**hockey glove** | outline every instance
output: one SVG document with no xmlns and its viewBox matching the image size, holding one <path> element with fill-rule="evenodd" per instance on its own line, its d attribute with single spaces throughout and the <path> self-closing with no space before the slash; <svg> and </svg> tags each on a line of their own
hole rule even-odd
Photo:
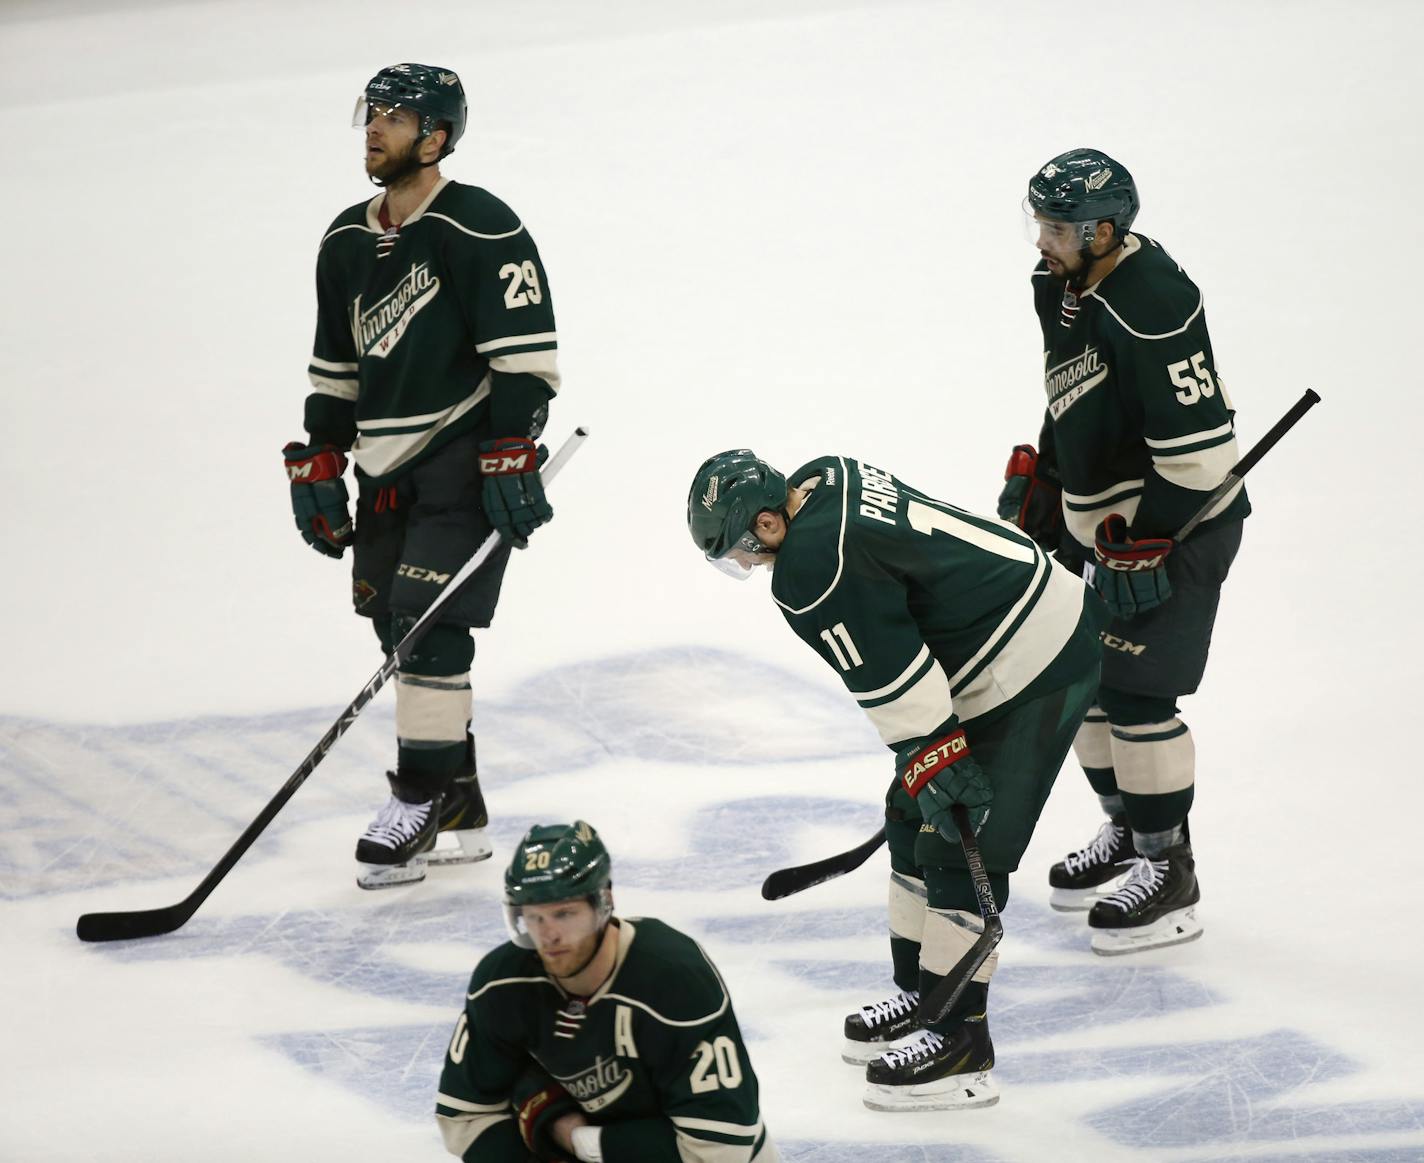
<svg viewBox="0 0 1424 1163">
<path fill-rule="evenodd" d="M 923 819 L 937 829 L 950 843 L 959 844 L 960 836 L 949 809 L 954 804 L 961 804 L 967 809 L 971 828 L 977 834 L 989 817 L 993 796 L 993 789 L 985 772 L 971 755 L 963 729 L 956 729 L 946 736 L 923 745 L 915 744 L 902 749 L 897 755 L 897 774 L 906 792 L 916 799 Z"/>
<path fill-rule="evenodd" d="M 290 483 L 291 500 L 297 527 L 308 544 L 324 555 L 340 558 L 352 540 L 353 529 L 349 511 L 349 495 L 342 475 L 347 463 L 346 455 L 332 444 L 304 445 L 294 440 L 283 447 L 284 462 Z"/>
<path fill-rule="evenodd" d="M 543 485 L 538 469 L 547 455 L 547 449 L 528 439 L 511 437 L 483 442 L 479 445 L 479 466 L 483 479 L 483 504 L 493 527 L 516 548 L 526 548 L 528 537 L 535 529 L 552 518 L 553 512 L 545 497 Z"/>
<path fill-rule="evenodd" d="M 1164 561 L 1176 543 L 1167 538 L 1133 540 L 1128 532 L 1125 517 L 1111 513 L 1097 528 L 1095 535 L 1095 554 L 1097 566 L 1094 572 L 1094 587 L 1116 617 L 1125 619 L 1157 607 L 1170 598 L 1172 592 Z"/>
<path fill-rule="evenodd" d="M 581 1108 L 565 1089 L 541 1070 L 532 1067 L 522 1075 L 516 1084 L 511 1098 L 516 1110 L 519 1133 L 529 1151 L 536 1159 L 550 1163 L 560 1163 L 570 1158 L 555 1143 L 551 1133 L 552 1126 L 564 1115 L 581 1112 Z"/>
<path fill-rule="evenodd" d="M 1057 547 L 1063 522 L 1061 502 L 1061 488 L 1054 472 L 1049 465 L 1043 463 L 1032 445 L 1019 445 L 1014 448 L 1005 471 L 1005 485 L 998 498 L 997 512 L 1000 518 L 1016 525 L 1042 546 L 1049 549 Z"/>
</svg>

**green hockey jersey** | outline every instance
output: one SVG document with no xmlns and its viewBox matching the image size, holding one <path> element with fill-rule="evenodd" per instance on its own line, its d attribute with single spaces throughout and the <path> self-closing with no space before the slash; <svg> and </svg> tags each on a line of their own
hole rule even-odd
<svg viewBox="0 0 1424 1163">
<path fill-rule="evenodd" d="M 383 193 L 340 214 L 322 240 L 317 261 L 318 318 L 309 374 L 312 387 L 306 406 L 306 426 L 314 441 L 350 448 L 360 470 L 379 480 L 394 474 L 452 438 L 485 422 L 491 436 L 528 436 L 557 387 L 555 315 L 536 244 L 510 208 L 485 190 L 442 178 L 424 204 L 395 230 L 382 227 Z"/>
<path fill-rule="evenodd" d="M 1033 273 L 1034 301 L 1043 336 L 1047 409 L 1040 441 L 1041 453 L 1061 476 L 1063 509 L 1068 532 L 1080 546 L 1092 548 L 1096 525 L 1110 513 L 1124 514 L 1135 537 L 1173 536 L 1238 461 L 1233 409 L 1219 376 L 1207 329 L 1201 292 L 1161 246 L 1142 235 L 1128 234 L 1116 267 L 1098 283 L 1080 292 L 1051 275 L 1042 261 Z M 1214 506 L 1208 520 L 1244 518 L 1250 511 L 1243 485 L 1239 485 Z"/>
<path fill-rule="evenodd" d="M 923 494 L 882 470 L 848 458 L 828 456 L 812 461 L 787 477 L 789 485 L 811 490 L 790 523 L 775 560 L 771 593 L 789 624 L 837 673 L 890 747 L 966 724 L 972 746 L 974 720 L 1001 715 L 1026 700 L 1074 680 L 1099 656 L 1097 601 L 1081 582 L 1012 525 L 970 513 Z"/>
<path fill-rule="evenodd" d="M 619 920 L 617 961 L 609 980 L 590 998 L 573 998 L 545 973 L 537 954 L 508 942 L 485 956 L 476 968 L 446 1056 L 435 1113 L 449 1151 L 472 1163 L 526 1163 L 529 1157 L 518 1132 L 510 1094 L 532 1063 L 560 1083 L 579 1104 L 589 1122 L 602 1127 L 601 1146 L 605 1163 L 777 1163 L 778 1155 L 760 1119 L 757 1081 L 724 982 L 705 952 L 690 938 L 652 917 Z"/>
</svg>

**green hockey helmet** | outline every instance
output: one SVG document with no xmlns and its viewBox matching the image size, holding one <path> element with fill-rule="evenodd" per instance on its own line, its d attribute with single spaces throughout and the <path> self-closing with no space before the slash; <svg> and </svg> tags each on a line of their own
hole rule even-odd
<svg viewBox="0 0 1424 1163">
<path fill-rule="evenodd" d="M 788 494 L 786 478 L 749 449 L 736 449 L 720 453 L 707 459 L 696 472 L 687 498 L 687 521 L 692 538 L 707 559 L 735 577 L 750 577 L 751 570 L 727 558 L 737 548 L 753 554 L 765 552 L 765 548 L 751 531 L 757 515 L 766 510 L 785 511 Z"/>
<path fill-rule="evenodd" d="M 504 878 L 505 888 L 504 902 L 506 923 L 513 941 L 524 948 L 534 948 L 534 943 L 520 917 L 524 905 L 549 904 L 571 900 L 587 900 L 595 909 L 600 930 L 612 915 L 611 860 L 607 850 L 594 828 L 582 820 L 565 825 L 537 825 L 529 829 L 517 846 Z"/>
<path fill-rule="evenodd" d="M 1127 168 L 1099 150 L 1080 148 L 1055 156 L 1030 179 L 1023 207 L 1031 240 L 1036 243 L 1041 222 L 1046 219 L 1073 225 L 1081 246 L 1086 247 L 1094 240 L 1099 222 L 1111 221 L 1118 241 L 1124 239 L 1137 215 L 1140 205 L 1135 183 Z"/>
<path fill-rule="evenodd" d="M 467 118 L 467 102 L 459 77 L 453 70 L 413 63 L 403 63 L 382 68 L 368 83 L 357 103 L 353 119 L 353 126 L 364 127 L 370 120 L 374 109 L 410 108 L 420 115 L 420 137 L 426 137 L 445 124 L 447 135 L 440 157 L 450 154 L 465 130 Z"/>
</svg>

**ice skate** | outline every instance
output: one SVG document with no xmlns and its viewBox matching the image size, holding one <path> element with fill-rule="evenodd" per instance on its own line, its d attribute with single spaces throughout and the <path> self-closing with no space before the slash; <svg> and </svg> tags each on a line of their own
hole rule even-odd
<svg viewBox="0 0 1424 1163">
<path fill-rule="evenodd" d="M 842 1053 L 842 1060 L 852 1065 L 865 1066 L 914 1033 L 920 1027 L 917 1014 L 920 995 L 918 991 L 902 991 L 887 999 L 871 1004 L 846 1017 L 844 1025 L 845 1043 Z"/>
<path fill-rule="evenodd" d="M 434 845 L 440 809 L 440 799 L 412 803 L 402 798 L 403 790 L 392 772 L 388 774 L 393 793 L 356 845 L 356 859 L 361 867 L 357 877 L 358 886 L 367 890 L 416 883 L 425 878 L 426 854 Z"/>
<path fill-rule="evenodd" d="M 1182 843 L 1166 849 L 1156 858 L 1138 857 L 1122 886 L 1093 905 L 1089 915 L 1089 924 L 1093 932 L 1091 946 L 1094 952 L 1104 955 L 1117 955 L 1188 942 L 1201 936 L 1203 929 L 1195 914 L 1200 895 L 1190 844 Z"/>
<path fill-rule="evenodd" d="M 1136 856 L 1125 814 L 1118 813 L 1102 825 L 1093 841 L 1086 846 L 1070 854 L 1050 869 L 1049 880 L 1052 890 L 1049 903 L 1057 911 L 1088 911 L 1103 896 L 1119 886 Z"/>
<path fill-rule="evenodd" d="M 442 796 L 436 843 L 424 856 L 428 865 L 447 865 L 471 863 L 489 858 L 492 854 L 492 846 L 486 835 L 488 817 L 477 775 L 473 771 L 456 777 Z"/>
<path fill-rule="evenodd" d="M 982 1015 L 977 1019 L 967 1020 L 944 1035 L 921 1029 L 905 1042 L 868 1065 L 864 1103 L 869 1109 L 890 1112 L 970 1109 L 994 1105 L 1000 1097 L 991 1073 L 995 1058 L 986 1022 Z"/>
</svg>

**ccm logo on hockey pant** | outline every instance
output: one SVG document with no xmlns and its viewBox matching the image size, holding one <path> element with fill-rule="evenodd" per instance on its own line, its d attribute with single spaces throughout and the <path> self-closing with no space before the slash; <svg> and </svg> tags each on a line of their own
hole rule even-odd
<svg viewBox="0 0 1424 1163">
<path fill-rule="evenodd" d="M 917 797 L 926 783 L 933 775 L 969 754 L 969 746 L 962 729 L 957 731 L 929 745 L 910 757 L 902 775 L 902 784 L 909 794 Z"/>
</svg>

